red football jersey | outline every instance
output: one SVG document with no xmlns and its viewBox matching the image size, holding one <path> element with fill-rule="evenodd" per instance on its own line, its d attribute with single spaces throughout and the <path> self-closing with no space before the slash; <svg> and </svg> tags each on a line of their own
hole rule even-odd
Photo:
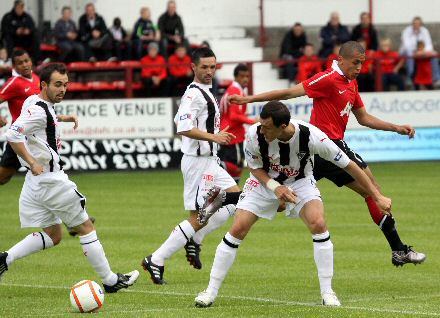
<svg viewBox="0 0 440 318">
<path fill-rule="evenodd" d="M 21 112 L 22 106 L 24 102 L 29 96 L 40 93 L 40 80 L 38 76 L 34 73 L 32 73 L 32 79 L 29 79 L 22 76 L 14 76 L 9 79 L 2 88 L 0 92 L 0 100 L 8 102 L 8 106 L 12 117 L 12 123 L 18 118 Z"/>
<path fill-rule="evenodd" d="M 356 80 L 349 80 L 344 76 L 336 61 L 332 64 L 332 68 L 317 74 L 302 83 L 308 97 L 313 98 L 313 107 L 310 122 L 328 135 L 330 139 L 343 139 L 350 112 L 353 107 L 355 109 L 365 107 L 358 92 L 358 88 Z"/>
<path fill-rule="evenodd" d="M 222 130 L 228 126 L 229 126 L 228 132 L 233 134 L 237 137 L 231 141 L 230 144 L 235 144 L 244 142 L 245 138 L 245 129 L 243 124 L 253 124 L 254 120 L 251 119 L 246 116 L 247 104 L 240 105 L 236 104 L 230 104 L 227 97 L 235 94 L 245 96 L 245 94 L 242 88 L 238 83 L 234 81 L 227 89 L 220 102 L 220 130 Z"/>
</svg>

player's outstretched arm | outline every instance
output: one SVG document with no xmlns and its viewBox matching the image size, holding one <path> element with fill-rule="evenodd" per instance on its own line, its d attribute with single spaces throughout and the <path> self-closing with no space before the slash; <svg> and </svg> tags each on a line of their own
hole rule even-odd
<svg viewBox="0 0 440 318">
<path fill-rule="evenodd" d="M 214 142 L 221 145 L 225 145 L 229 144 L 232 139 L 237 138 L 234 134 L 227 132 L 229 126 L 216 134 L 214 134 L 203 131 L 197 128 L 193 128 L 190 130 L 186 131 L 178 132 L 179 135 L 182 135 L 192 139 L 208 141 Z"/>
<path fill-rule="evenodd" d="M 360 184 L 367 192 L 376 202 L 383 214 L 389 215 L 391 212 L 391 199 L 386 197 L 381 194 L 361 168 L 355 163 L 352 160 L 344 170 L 351 175 L 354 179 L 360 183 Z"/>
<path fill-rule="evenodd" d="M 260 102 L 276 100 L 285 100 L 306 95 L 306 93 L 302 83 L 296 85 L 287 89 L 275 90 L 263 93 L 257 95 L 247 96 L 236 95 L 232 95 L 228 98 L 230 103 L 235 104 L 242 104 L 256 102 Z"/>
<path fill-rule="evenodd" d="M 353 109 L 352 111 L 360 125 L 368 127 L 377 130 L 392 131 L 402 135 L 406 135 L 410 138 L 414 138 L 415 134 L 415 130 L 412 126 L 408 125 L 398 125 L 384 121 L 368 113 L 365 109 L 365 106 L 357 109 Z"/>
<path fill-rule="evenodd" d="M 60 122 L 73 122 L 74 124 L 73 130 L 74 128 L 75 130 L 78 126 L 78 117 L 75 115 L 57 115 L 57 120 Z"/>
</svg>

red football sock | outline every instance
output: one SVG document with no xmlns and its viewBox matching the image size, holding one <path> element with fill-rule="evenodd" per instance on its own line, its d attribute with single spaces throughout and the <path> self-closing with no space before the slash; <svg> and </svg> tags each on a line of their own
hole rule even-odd
<svg viewBox="0 0 440 318">
<path fill-rule="evenodd" d="M 370 196 L 366 198 L 365 198 L 370 214 L 374 222 L 378 225 L 379 225 L 382 220 L 384 216 L 377 205 L 373 198 Z"/>
</svg>

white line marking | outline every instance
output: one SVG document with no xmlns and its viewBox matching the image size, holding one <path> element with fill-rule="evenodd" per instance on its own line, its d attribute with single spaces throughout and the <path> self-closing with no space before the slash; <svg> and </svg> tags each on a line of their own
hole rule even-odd
<svg viewBox="0 0 440 318">
<path fill-rule="evenodd" d="M 311 307 L 322 307 L 322 305 L 317 303 L 307 302 L 288 301 L 276 299 L 255 297 L 239 296 L 220 296 L 218 298 L 233 299 L 269 303 L 280 305 L 291 305 Z M 425 316 L 440 317 L 440 313 L 434 312 L 427 312 L 406 310 L 390 309 L 365 307 L 349 306 L 344 306 L 344 305 L 336 309 L 349 310 L 357 310 L 382 313 L 387 313 L 408 314 L 420 316 Z M 134 293 L 151 294 L 174 296 L 183 296 L 194 297 L 196 294 L 189 293 L 158 291 L 152 291 L 131 289 L 129 290 L 122 290 L 122 292 Z M 49 286 L 41 285 L 19 284 L 3 284 L 0 284 L 0 286 L 50 289 L 65 289 L 69 291 L 70 287 L 62 286 Z M 129 313 L 155 311 L 162 311 L 163 309 L 147 309 L 143 310 L 123 311 L 110 311 L 116 313 Z M 407 297 L 407 295 L 402 297 L 407 299 L 414 298 L 418 298 L 422 296 Z M 430 297 L 435 297 L 439 294 L 433 295 L 424 295 L 423 298 Z M 221 306 L 224 307 L 234 307 L 232 306 Z M 176 308 L 176 310 L 180 310 L 182 308 Z M 332 310 L 337 308 L 328 308 Z M 164 309 L 166 310 L 173 310 L 175 309 Z M 35 317 L 35 314 L 30 315 Z M 352 302 L 356 300 L 351 300 Z M 59 313 L 55 315 L 60 315 Z"/>
</svg>

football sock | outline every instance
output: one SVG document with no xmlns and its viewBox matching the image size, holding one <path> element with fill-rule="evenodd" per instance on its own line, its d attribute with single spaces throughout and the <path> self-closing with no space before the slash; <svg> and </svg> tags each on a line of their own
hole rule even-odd
<svg viewBox="0 0 440 318">
<path fill-rule="evenodd" d="M 32 233 L 27 236 L 21 241 L 16 244 L 10 249 L 7 251 L 8 255 L 6 259 L 6 262 L 8 266 L 16 260 L 25 257 L 41 250 L 48 249 L 54 246 L 53 242 L 49 235 L 42 231 L 43 232 L 36 232 Z"/>
<path fill-rule="evenodd" d="M 241 242 L 242 241 L 234 237 L 228 232 L 224 237 L 221 242 L 218 246 L 216 252 L 210 275 L 210 279 L 207 291 L 208 292 L 216 296 L 221 285 L 228 272 L 234 261 L 237 253 L 237 250 Z"/>
<path fill-rule="evenodd" d="M 395 227 L 395 219 L 391 216 L 383 215 L 380 210 L 376 203 L 372 197 L 367 197 L 365 200 L 367 204 L 371 216 L 374 222 L 380 227 L 390 246 L 391 250 L 395 251 L 400 250 L 404 250 L 405 246 L 402 242 L 397 231 Z"/>
<path fill-rule="evenodd" d="M 104 284 L 111 286 L 116 284 L 118 279 L 117 275 L 111 271 L 111 269 L 103 248 L 97 236 L 96 230 L 82 236 L 79 236 L 80 243 L 82 246 L 83 252 L 94 269 L 98 274 L 101 278 Z"/>
<path fill-rule="evenodd" d="M 212 232 L 222 226 L 230 217 L 234 215 L 235 211 L 235 205 L 230 204 L 221 208 L 211 216 L 207 224 L 201 229 L 194 234 L 193 239 L 195 243 L 200 244 L 203 240 L 206 235 Z"/>
<path fill-rule="evenodd" d="M 194 229 L 187 219 L 176 226 L 173 230 L 168 238 L 152 255 L 151 261 L 155 264 L 159 266 L 163 266 L 166 259 L 170 258 L 172 255 L 185 246 L 185 245 L 195 233 Z"/>
<path fill-rule="evenodd" d="M 234 204 L 235 206 L 238 202 L 240 196 L 242 192 L 240 191 L 238 192 L 226 192 L 224 197 L 223 200 L 222 206 L 225 206 L 229 204 Z"/>
<path fill-rule="evenodd" d="M 314 257 L 317 268 L 320 287 L 321 293 L 328 292 L 332 292 L 333 262 L 333 245 L 330 239 L 330 235 L 328 231 L 320 234 L 312 234 L 314 249 Z"/>
</svg>

